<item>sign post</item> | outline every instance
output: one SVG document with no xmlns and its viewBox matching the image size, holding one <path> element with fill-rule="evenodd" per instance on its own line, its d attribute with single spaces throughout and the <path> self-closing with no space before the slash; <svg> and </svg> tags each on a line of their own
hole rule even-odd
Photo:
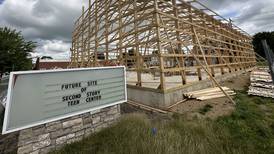
<svg viewBox="0 0 274 154">
<path fill-rule="evenodd" d="M 7 101 L 3 129 L 2 133 L 5 134 L 16 131 L 63 119 L 74 116 L 115 105 L 123 103 L 127 101 L 125 71 L 125 67 L 105 67 L 103 68 L 87 68 L 63 70 L 40 71 L 26 72 L 12 72 L 10 76 Z"/>
</svg>

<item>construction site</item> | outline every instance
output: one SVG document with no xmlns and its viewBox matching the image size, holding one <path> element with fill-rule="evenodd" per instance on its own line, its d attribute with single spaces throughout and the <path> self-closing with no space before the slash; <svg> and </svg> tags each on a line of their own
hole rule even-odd
<svg viewBox="0 0 274 154">
<path fill-rule="evenodd" d="M 114 66 L 125 65 L 127 70 L 128 99 L 137 102 L 154 107 L 165 109 L 185 99 L 183 94 L 188 92 L 200 90 L 212 87 L 217 87 L 219 94 L 226 96 L 233 102 L 229 94 L 218 84 L 221 82 L 251 70 L 256 66 L 256 57 L 252 43 L 252 38 L 249 34 L 238 27 L 231 22 L 198 1 L 170 0 L 152 0 L 148 1 L 138 0 L 130 0 L 126 1 L 120 0 L 110 0 L 99 1 L 95 0 L 92 4 L 89 0 L 89 6 L 86 10 L 83 6 L 82 14 L 75 23 L 72 39 L 71 58 L 70 68 L 89 67 Z"/>
<path fill-rule="evenodd" d="M 89 0 L 83 3 L 81 14 L 74 22 L 69 59 L 65 60 L 58 60 L 48 56 L 38 57 L 33 67 L 26 71 L 13 71 L 7 72 L 0 81 L 0 120 L 2 132 L 0 136 L 0 153 L 11 153 L 26 154 L 33 153 L 44 154 L 48 153 L 57 154 L 94 153 L 107 154 L 111 153 L 150 154 L 157 154 L 238 153 L 274 153 L 274 60 L 273 43 L 271 39 L 257 36 L 248 33 L 236 25 L 232 19 L 228 19 L 197 0 Z M 239 3 L 230 1 L 228 3 L 232 6 Z M 266 34 L 274 37 L 274 31 Z M 259 43 L 260 51 L 256 48 Z"/>
</svg>

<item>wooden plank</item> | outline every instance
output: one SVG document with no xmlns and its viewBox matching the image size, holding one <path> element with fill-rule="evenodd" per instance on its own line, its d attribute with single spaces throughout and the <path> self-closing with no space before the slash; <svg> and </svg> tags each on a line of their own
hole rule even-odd
<svg viewBox="0 0 274 154">
<path fill-rule="evenodd" d="M 161 113 L 166 114 L 169 112 L 160 109 L 154 108 L 150 106 L 145 105 L 140 103 L 138 103 L 134 101 L 128 100 L 127 103 L 131 105 L 135 106 L 148 111 L 158 112 Z"/>
<path fill-rule="evenodd" d="M 202 101 L 207 100 L 219 98 L 224 97 L 228 97 L 226 95 L 222 93 L 223 94 L 216 95 L 206 96 L 198 97 L 197 99 Z M 231 95 L 229 96 L 236 95 L 236 93 L 231 93 L 233 94 L 229 94 Z"/>
<path fill-rule="evenodd" d="M 175 107 L 175 106 L 179 106 L 178 105 L 187 101 L 187 99 L 183 99 L 183 100 L 176 103 L 172 105 L 167 108 L 169 110 Z"/>
<path fill-rule="evenodd" d="M 257 70 L 253 70 L 251 73 L 250 80 L 251 80 L 251 84 L 249 88 L 248 93 L 249 95 L 253 95 L 257 96 L 266 97 L 274 98 L 274 85 L 271 78 L 269 73 L 269 69 L 263 68 L 258 68 Z"/>
<path fill-rule="evenodd" d="M 184 93 L 187 95 L 201 94 L 205 93 L 216 92 L 221 90 L 217 87 L 213 87 L 215 88 L 209 88 L 195 91 Z M 229 90 L 229 88 L 225 87 L 221 87 L 225 90 Z"/>
<path fill-rule="evenodd" d="M 204 96 L 209 96 L 223 94 L 223 92 L 222 91 L 218 91 L 216 92 L 212 92 L 200 94 L 196 94 L 192 95 L 192 98 L 196 98 Z M 229 95 L 232 93 L 236 93 L 234 91 L 230 90 L 225 92 Z"/>
<path fill-rule="evenodd" d="M 271 81 L 269 84 L 265 83 L 251 83 L 251 86 L 255 87 L 259 87 L 271 89 L 274 89 L 274 85 L 272 83 L 271 85 Z"/>
</svg>

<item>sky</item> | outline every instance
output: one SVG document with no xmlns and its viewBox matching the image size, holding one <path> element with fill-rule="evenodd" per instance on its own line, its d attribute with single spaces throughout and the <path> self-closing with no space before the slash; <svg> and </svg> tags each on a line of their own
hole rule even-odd
<svg viewBox="0 0 274 154">
<path fill-rule="evenodd" d="M 35 50 L 33 57 L 42 56 L 50 56 L 56 59 L 69 59 L 70 55 L 71 39 L 74 21 L 81 15 L 81 8 L 83 4 L 87 6 L 88 0 L 15 0 L 0 0 L 0 28 L 5 26 L 14 28 L 22 32 L 23 35 L 27 40 L 36 41 L 38 46 Z M 199 1 L 226 18 L 231 18 L 235 24 L 252 35 L 258 32 L 265 31 L 274 31 L 274 0 L 199 0 Z"/>
</svg>

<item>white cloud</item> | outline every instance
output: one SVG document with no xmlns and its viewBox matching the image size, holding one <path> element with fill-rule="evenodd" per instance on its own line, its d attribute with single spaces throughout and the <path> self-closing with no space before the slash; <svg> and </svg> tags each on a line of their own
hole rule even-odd
<svg viewBox="0 0 274 154">
<path fill-rule="evenodd" d="M 274 1 L 272 0 L 261 0 L 263 1 L 257 0 L 223 0 L 219 1 L 213 0 L 200 0 L 200 2 L 202 2 L 220 14 L 231 18 L 235 23 L 238 26 L 252 35 L 258 32 L 265 31 L 273 31 L 274 29 L 273 22 L 274 24 L 274 11 L 273 7 L 274 5 Z"/>
<path fill-rule="evenodd" d="M 64 58 L 68 59 L 69 58 L 68 54 L 71 40 L 71 36 L 73 29 L 74 21 L 80 16 L 81 12 L 82 2 L 78 0 L 65 0 L 67 1 L 59 0 L 5 0 L 0 6 L 0 26 L 7 26 L 21 31 L 24 37 L 29 40 L 33 40 L 38 42 L 38 48 L 35 50 L 38 52 L 33 55 L 49 55 L 55 58 L 59 59 Z"/>
<path fill-rule="evenodd" d="M 59 40 L 51 40 L 53 41 L 47 40 L 40 40 L 39 42 L 40 46 L 37 47 L 36 52 L 31 56 L 35 57 L 40 56 L 38 57 L 45 56 L 50 56 L 54 58 L 55 59 L 68 59 L 70 55 L 70 50 L 71 44 L 70 42 L 66 42 Z"/>
</svg>

